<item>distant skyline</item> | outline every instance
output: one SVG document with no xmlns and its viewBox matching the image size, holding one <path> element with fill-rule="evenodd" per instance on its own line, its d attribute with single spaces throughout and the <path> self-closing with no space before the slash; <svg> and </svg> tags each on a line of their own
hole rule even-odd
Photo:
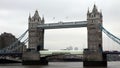
<svg viewBox="0 0 120 68">
<path fill-rule="evenodd" d="M 0 34 L 4 32 L 6 32 L 11 33 L 17 37 L 19 37 L 28 27 L 28 18 L 30 13 L 32 17 L 34 14 L 35 10 L 38 10 L 41 17 L 42 19 L 43 15 L 45 19 L 45 23 L 56 23 L 60 21 L 86 21 L 87 17 L 86 18 L 88 7 L 91 11 L 95 3 L 99 11 L 101 11 L 103 15 L 103 25 L 105 28 L 116 36 L 120 38 L 120 16 L 120 10 L 119 5 L 120 7 L 120 1 L 118 0 L 0 0 Z M 87 28 L 74 28 L 68 29 L 68 28 L 66 29 L 58 29 L 46 30 L 45 33 L 45 48 L 48 49 L 63 49 L 70 46 L 77 47 L 80 49 L 86 48 L 87 46 Z M 115 42 L 114 42 L 110 39 L 103 33 L 103 46 L 105 50 L 120 50 L 120 45 L 119 45 Z"/>
</svg>

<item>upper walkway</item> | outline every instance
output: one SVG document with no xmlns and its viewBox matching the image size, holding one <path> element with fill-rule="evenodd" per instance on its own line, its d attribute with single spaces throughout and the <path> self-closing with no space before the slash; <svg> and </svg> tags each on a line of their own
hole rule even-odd
<svg viewBox="0 0 120 68">
<path fill-rule="evenodd" d="M 36 27 L 43 29 L 52 29 L 65 28 L 69 28 L 82 27 L 86 27 L 87 25 L 87 21 L 77 21 L 73 22 L 60 22 L 56 23 L 42 24 L 41 24 Z"/>
</svg>

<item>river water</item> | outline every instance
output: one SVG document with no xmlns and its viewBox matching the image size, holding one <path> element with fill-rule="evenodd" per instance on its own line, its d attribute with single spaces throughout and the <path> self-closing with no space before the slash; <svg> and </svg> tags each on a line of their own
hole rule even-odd
<svg viewBox="0 0 120 68">
<path fill-rule="evenodd" d="M 83 65 L 83 63 L 81 62 L 49 62 L 49 65 L 45 66 L 41 65 L 43 66 L 37 65 L 28 65 L 14 64 L 4 64 L 0 65 L 0 68 L 84 68 Z M 116 61 L 117 62 L 108 62 L 108 67 L 88 67 L 91 68 L 120 68 L 120 62 Z M 85 66 L 85 68 L 86 68 L 86 67 Z"/>
</svg>

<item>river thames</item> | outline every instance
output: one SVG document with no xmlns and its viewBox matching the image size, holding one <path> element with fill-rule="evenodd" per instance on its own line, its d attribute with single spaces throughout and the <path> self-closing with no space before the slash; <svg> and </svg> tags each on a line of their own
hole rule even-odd
<svg viewBox="0 0 120 68">
<path fill-rule="evenodd" d="M 83 67 L 83 63 L 81 62 L 49 62 L 49 65 L 46 66 L 42 65 L 43 66 L 37 65 L 28 65 L 14 64 L 2 64 L 1 63 L 0 68 L 85 68 L 87 67 Z M 116 61 L 117 62 L 108 62 L 108 67 L 88 67 L 91 68 L 120 68 L 120 62 Z"/>
</svg>

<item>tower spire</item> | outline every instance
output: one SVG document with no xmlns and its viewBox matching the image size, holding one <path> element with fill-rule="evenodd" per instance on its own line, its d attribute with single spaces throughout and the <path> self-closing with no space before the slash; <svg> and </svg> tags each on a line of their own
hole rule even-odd
<svg viewBox="0 0 120 68">
<path fill-rule="evenodd" d="M 87 14 L 91 13 L 89 11 L 89 6 L 88 9 Z"/>
<path fill-rule="evenodd" d="M 29 12 L 29 18 L 27 19 L 31 20 L 31 14 Z"/>
<path fill-rule="evenodd" d="M 94 4 L 92 12 L 98 12 L 96 5 Z"/>
<path fill-rule="evenodd" d="M 39 10 L 36 10 L 34 16 L 39 16 L 38 11 Z"/>
<path fill-rule="evenodd" d="M 40 21 L 41 19 L 39 15 L 38 10 L 36 10 L 34 16 L 32 18 L 33 20 L 37 20 Z"/>
<path fill-rule="evenodd" d="M 42 23 L 46 22 L 45 21 L 44 18 L 44 14 L 42 18 Z"/>
<path fill-rule="evenodd" d="M 102 15 L 102 10 L 100 10 L 100 18 L 104 17 Z"/>
<path fill-rule="evenodd" d="M 31 14 L 29 12 L 29 18 L 31 18 Z"/>
<path fill-rule="evenodd" d="M 36 10 L 34 16 L 34 18 L 38 19 L 39 18 L 40 18 L 38 11 L 39 10 Z"/>
</svg>

